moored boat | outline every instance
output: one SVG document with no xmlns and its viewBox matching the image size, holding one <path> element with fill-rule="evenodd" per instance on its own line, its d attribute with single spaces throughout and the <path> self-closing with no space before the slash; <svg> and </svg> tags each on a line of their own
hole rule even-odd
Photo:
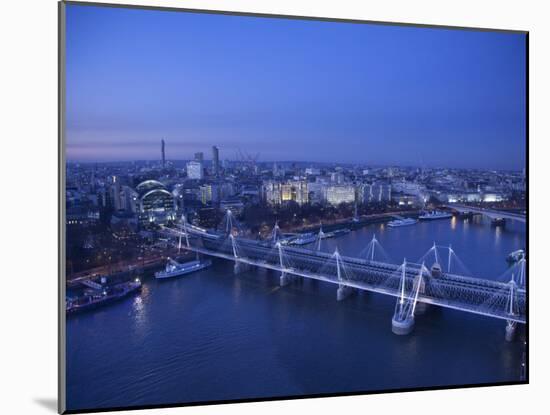
<svg viewBox="0 0 550 415">
<path fill-rule="evenodd" d="M 331 238 L 337 236 L 332 232 L 326 232 L 328 233 L 324 233 L 321 235 L 321 239 L 326 239 Z"/>
<path fill-rule="evenodd" d="M 163 271 L 159 271 L 155 273 L 155 279 L 162 279 L 171 278 L 179 276 L 184 275 L 204 269 L 212 265 L 212 261 L 208 259 L 206 260 L 202 260 L 198 259 L 191 261 L 183 263 L 179 263 L 169 257 L 167 264 Z"/>
<path fill-rule="evenodd" d="M 305 245 L 316 241 L 317 237 L 317 235 L 313 234 L 303 234 L 292 241 L 291 244 L 296 245 Z"/>
<path fill-rule="evenodd" d="M 447 212 L 439 211 L 432 211 L 423 214 L 419 216 L 419 220 L 430 220 L 445 219 L 452 218 L 452 214 Z"/>
<path fill-rule="evenodd" d="M 102 305 L 110 303 L 123 298 L 137 291 L 141 290 L 142 284 L 140 280 L 136 278 L 134 281 L 120 283 L 110 286 L 101 286 L 101 289 L 89 289 L 84 292 L 84 294 L 74 298 L 67 299 L 66 304 L 66 310 L 67 314 L 72 314 L 83 311 L 92 309 Z"/>
<path fill-rule="evenodd" d="M 347 228 L 343 228 L 345 229 L 338 229 L 334 231 L 333 232 L 334 236 L 337 236 L 335 237 L 341 236 L 347 234 L 351 232 L 351 230 Z"/>
<path fill-rule="evenodd" d="M 514 251 L 509 254 L 506 259 L 508 263 L 515 263 L 525 258 L 525 252 L 523 249 L 519 249 L 519 250 Z"/>
<path fill-rule="evenodd" d="M 391 227 L 396 227 L 407 226 L 417 224 L 418 220 L 411 218 L 406 218 L 402 219 L 398 219 L 388 222 L 388 226 Z"/>
</svg>

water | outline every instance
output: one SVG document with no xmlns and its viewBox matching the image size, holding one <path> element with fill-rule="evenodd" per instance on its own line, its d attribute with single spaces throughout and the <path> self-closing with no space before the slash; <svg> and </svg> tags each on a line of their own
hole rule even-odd
<svg viewBox="0 0 550 415">
<path fill-rule="evenodd" d="M 524 329 L 514 343 L 504 342 L 504 321 L 433 307 L 417 318 L 414 332 L 407 336 L 396 336 L 390 331 L 395 299 L 365 292 L 337 303 L 335 286 L 314 281 L 305 281 L 280 288 L 278 275 L 260 270 L 234 275 L 232 263 L 216 259 L 212 268 L 177 279 L 162 281 L 145 279 L 142 294 L 92 312 L 69 318 L 67 325 L 67 383 L 68 409 L 74 409 L 163 404 L 313 394 L 368 391 L 403 388 L 519 381 Z M 353 256 L 362 252 L 375 232 L 379 242 L 398 264 L 404 259 L 415 262 L 436 242 L 442 246 L 450 245 L 473 275 L 496 280 L 507 270 L 505 256 L 511 251 L 525 247 L 525 231 L 523 225 L 508 223 L 506 229 L 492 228 L 484 219 L 476 218 L 469 223 L 459 219 L 424 222 L 408 227 L 392 228 L 382 225 L 368 226 L 342 237 L 324 240 L 325 250 L 332 251 L 337 244 L 341 254 Z M 446 269 L 446 250 L 440 249 L 443 265 Z"/>
</svg>

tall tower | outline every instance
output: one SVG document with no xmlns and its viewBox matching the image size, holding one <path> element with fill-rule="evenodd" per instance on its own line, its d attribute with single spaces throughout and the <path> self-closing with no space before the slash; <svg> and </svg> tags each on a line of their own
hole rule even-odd
<svg viewBox="0 0 550 415">
<path fill-rule="evenodd" d="M 213 146 L 212 149 L 212 157 L 213 169 L 213 173 L 215 177 L 219 177 L 219 150 L 217 146 Z"/>
<path fill-rule="evenodd" d="M 166 167 L 165 166 L 165 142 L 163 138 L 161 141 L 161 148 L 162 164 L 162 168 Z"/>
</svg>

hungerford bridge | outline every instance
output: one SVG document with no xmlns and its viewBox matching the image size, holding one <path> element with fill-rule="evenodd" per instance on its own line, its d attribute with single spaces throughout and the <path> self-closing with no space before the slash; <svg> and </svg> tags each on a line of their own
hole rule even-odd
<svg viewBox="0 0 550 415">
<path fill-rule="evenodd" d="M 464 213 L 468 213 L 484 215 L 488 217 L 493 220 L 503 221 L 504 220 L 511 220 L 526 223 L 526 214 L 518 213 L 510 211 L 505 211 L 493 209 L 477 207 L 454 203 L 444 206 L 446 207 L 459 212 Z"/>
<path fill-rule="evenodd" d="M 432 305 L 499 319 L 506 321 L 505 337 L 509 342 L 513 339 L 517 324 L 526 324 L 526 264 L 524 258 L 515 264 L 507 274 L 512 274 L 509 283 L 460 275 L 451 272 L 453 260 L 460 262 L 452 248 L 448 247 L 448 258 L 441 258 L 435 244 L 423 258 L 435 258 L 432 264 L 409 262 L 405 260 L 399 265 L 376 260 L 374 253 L 378 242 L 374 236 L 367 250 L 367 258 L 356 258 L 341 255 L 337 249 L 331 254 L 320 250 L 324 235 L 321 228 L 313 249 L 308 249 L 285 245 L 286 241 L 276 224 L 268 240 L 254 240 L 244 237 L 237 222 L 228 210 L 223 231 L 203 229 L 187 223 L 184 216 L 178 228 L 164 228 L 164 233 L 179 239 L 179 247 L 201 254 L 233 261 L 235 265 L 235 272 L 240 272 L 250 267 L 259 267 L 280 273 L 280 286 L 288 285 L 293 279 L 301 277 L 337 285 L 337 300 L 342 300 L 354 291 L 361 290 L 396 297 L 396 306 L 392 321 L 392 331 L 396 334 L 408 334 L 413 330 L 415 314 L 421 306 Z M 441 266 L 442 260 L 446 262 L 446 271 Z"/>
</svg>

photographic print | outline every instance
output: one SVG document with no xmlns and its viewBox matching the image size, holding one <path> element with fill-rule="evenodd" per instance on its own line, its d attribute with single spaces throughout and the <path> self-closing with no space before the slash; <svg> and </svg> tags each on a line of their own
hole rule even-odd
<svg viewBox="0 0 550 415">
<path fill-rule="evenodd" d="M 61 411 L 76 412 L 388 392 L 528 382 L 527 320 L 527 70 L 528 36 L 527 32 L 107 5 L 68 2 L 60 4 L 61 146 Z"/>
</svg>

